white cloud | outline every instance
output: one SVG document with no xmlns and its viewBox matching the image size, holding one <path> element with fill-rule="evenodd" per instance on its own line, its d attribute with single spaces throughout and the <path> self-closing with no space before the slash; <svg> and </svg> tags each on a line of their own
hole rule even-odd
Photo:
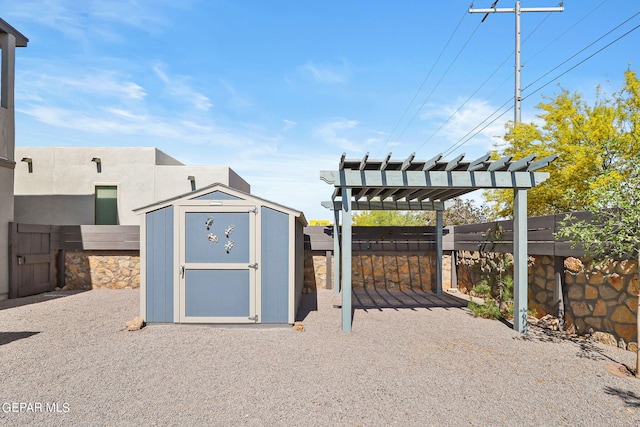
<svg viewBox="0 0 640 427">
<path fill-rule="evenodd" d="M 309 61 L 300 68 L 312 77 L 316 82 L 326 84 L 343 84 L 347 82 L 349 74 L 348 66 L 345 63 L 340 66 L 322 65 L 314 64 L 313 62 Z"/>
<path fill-rule="evenodd" d="M 189 77 L 185 76 L 174 76 L 170 77 L 160 66 L 154 66 L 153 71 L 164 84 L 168 93 L 178 98 L 184 102 L 189 103 L 198 110 L 207 111 L 213 107 L 213 105 L 209 98 L 191 87 L 189 83 Z"/>
<path fill-rule="evenodd" d="M 287 119 L 283 119 L 284 125 L 282 130 L 284 131 L 282 132 L 286 132 L 290 130 L 296 126 L 298 124 L 294 121 L 288 120 Z"/>
<path fill-rule="evenodd" d="M 17 87 L 16 98 L 22 101 L 45 101 L 48 97 L 57 102 L 69 102 L 73 96 L 82 99 L 91 96 L 105 97 L 122 101 L 139 101 L 144 99 L 147 94 L 142 86 L 115 72 L 104 70 L 92 70 L 83 74 L 73 75 L 61 74 L 69 69 L 63 69 L 54 73 L 47 70 L 39 72 L 32 71 L 24 74 L 21 78 L 22 84 Z"/>
<path fill-rule="evenodd" d="M 304 212 L 307 219 L 333 219 L 332 212 L 322 207 L 321 202 L 330 199 L 334 188 L 320 180 L 319 170 L 333 170 L 337 169 L 340 153 L 322 149 L 317 150 L 309 149 L 303 152 L 284 149 L 273 152 L 266 153 L 247 150 L 240 155 L 239 161 L 231 167 L 250 183 L 252 194 Z"/>
<path fill-rule="evenodd" d="M 380 132 L 360 126 L 358 121 L 339 118 L 324 124 L 315 129 L 315 134 L 325 142 L 346 151 L 353 152 L 360 154 L 365 152 L 370 147 L 380 143 L 383 139 Z"/>
<path fill-rule="evenodd" d="M 176 2 L 169 0 L 140 1 L 136 0 L 85 0 L 79 1 L 57 0 L 38 1 L 34 0 L 9 0 L 0 2 L 0 7 L 7 10 L 6 17 L 28 20 L 55 29 L 71 39 L 87 43 L 94 37 L 102 41 L 106 40 L 121 42 L 127 42 L 118 31 L 111 27 L 114 23 L 139 29 L 149 33 L 156 34 L 160 32 L 169 24 L 170 20 L 167 16 L 167 10 L 190 7 L 191 1 L 183 0 Z"/>
<path fill-rule="evenodd" d="M 448 105 L 432 105 L 428 110 L 421 114 L 421 119 L 429 122 L 430 130 L 428 134 L 429 141 L 439 141 L 443 151 L 453 150 L 449 152 L 461 151 L 466 147 L 472 147 L 486 151 L 490 150 L 496 144 L 501 142 L 504 131 L 504 116 L 491 123 L 503 110 L 496 114 L 497 107 L 483 100 L 471 100 L 461 107 L 459 102 Z"/>
</svg>

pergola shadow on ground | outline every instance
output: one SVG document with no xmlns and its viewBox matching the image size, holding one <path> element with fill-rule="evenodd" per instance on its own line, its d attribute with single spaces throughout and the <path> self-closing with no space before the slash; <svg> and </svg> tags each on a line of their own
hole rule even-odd
<svg viewBox="0 0 640 427">
<path fill-rule="evenodd" d="M 428 291 L 414 290 L 403 290 L 369 289 L 357 289 L 352 291 L 352 310 L 375 310 L 392 309 L 396 310 L 403 309 L 425 309 L 430 310 L 436 308 L 463 308 L 467 307 L 468 302 L 465 300 L 446 293 L 439 294 Z"/>
</svg>

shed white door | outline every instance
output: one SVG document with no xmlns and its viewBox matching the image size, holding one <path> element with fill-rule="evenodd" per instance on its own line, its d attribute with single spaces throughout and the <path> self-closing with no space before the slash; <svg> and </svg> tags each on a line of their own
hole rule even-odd
<svg viewBox="0 0 640 427">
<path fill-rule="evenodd" d="M 203 323 L 256 323 L 260 321 L 256 284 L 256 245 L 255 240 L 256 218 L 255 207 L 239 206 L 212 207 L 208 206 L 181 206 L 179 215 L 180 241 L 179 255 L 180 259 L 179 286 L 180 300 L 180 322 Z"/>
</svg>

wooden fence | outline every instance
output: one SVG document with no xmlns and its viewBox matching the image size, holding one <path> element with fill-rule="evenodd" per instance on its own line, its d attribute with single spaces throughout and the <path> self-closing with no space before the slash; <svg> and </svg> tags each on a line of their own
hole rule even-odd
<svg viewBox="0 0 640 427">
<path fill-rule="evenodd" d="M 64 282 L 65 256 L 65 250 L 140 250 L 140 237 L 139 226 L 87 225 L 73 225 L 69 226 L 24 224 L 10 223 L 9 252 L 10 256 L 9 263 L 9 298 L 17 298 L 54 290 L 56 283 Z"/>
<path fill-rule="evenodd" d="M 352 251 L 424 251 L 435 250 L 435 227 L 361 227 L 353 226 Z M 513 252 L 513 220 L 505 220 L 478 224 L 445 227 L 443 234 L 443 251 L 455 251 Z M 572 248 L 572 242 L 555 237 L 566 214 L 527 218 L 528 253 L 532 255 L 546 255 L 564 257 L 580 257 L 585 254 L 580 247 Z M 305 228 L 305 249 L 315 251 L 333 251 L 333 227 L 312 226 Z M 588 219 L 590 215 L 584 211 L 571 214 L 578 219 Z M 502 232 L 500 238 L 495 240 L 492 236 L 493 232 L 498 226 Z"/>
<path fill-rule="evenodd" d="M 447 227 L 450 232 L 443 237 L 443 250 L 496 252 L 513 253 L 513 239 L 514 233 L 512 220 L 501 221 L 478 224 Z M 584 255 L 584 251 L 580 247 L 572 248 L 572 242 L 564 239 L 560 239 L 555 236 L 560 227 L 560 222 L 565 218 L 565 214 L 559 214 L 528 218 L 527 225 L 528 251 L 529 255 L 546 255 L 564 257 L 580 257 Z M 571 215 L 579 219 L 588 219 L 590 215 L 586 212 L 578 212 Z M 498 240 L 492 237 L 497 226 L 503 231 Z"/>
<path fill-rule="evenodd" d="M 352 252 L 369 251 L 381 252 L 408 251 L 426 251 L 435 250 L 436 227 L 369 227 L 357 226 L 352 228 Z M 305 227 L 305 249 L 313 251 L 333 251 L 333 227 L 317 226 Z"/>
<path fill-rule="evenodd" d="M 67 225 L 65 226 L 52 226 L 53 230 L 53 238 L 55 249 L 70 250 L 140 250 L 140 227 L 131 225 Z"/>
</svg>

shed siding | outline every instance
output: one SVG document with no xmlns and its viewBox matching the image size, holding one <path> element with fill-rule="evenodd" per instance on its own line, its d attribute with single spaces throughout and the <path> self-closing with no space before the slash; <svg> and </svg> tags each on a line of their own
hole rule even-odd
<svg viewBox="0 0 640 427">
<path fill-rule="evenodd" d="M 170 206 L 146 214 L 146 311 L 147 315 L 146 322 L 173 322 L 173 276 L 174 272 L 173 268 L 174 222 L 174 207 Z"/>
<path fill-rule="evenodd" d="M 242 200 L 242 199 L 224 192 L 217 190 L 212 192 L 195 198 L 194 200 Z"/>
<path fill-rule="evenodd" d="M 289 215 L 266 207 L 262 207 L 261 244 L 261 255 L 262 259 L 261 272 L 262 294 L 262 323 L 288 323 L 289 283 L 288 279 L 289 263 Z"/>
</svg>

